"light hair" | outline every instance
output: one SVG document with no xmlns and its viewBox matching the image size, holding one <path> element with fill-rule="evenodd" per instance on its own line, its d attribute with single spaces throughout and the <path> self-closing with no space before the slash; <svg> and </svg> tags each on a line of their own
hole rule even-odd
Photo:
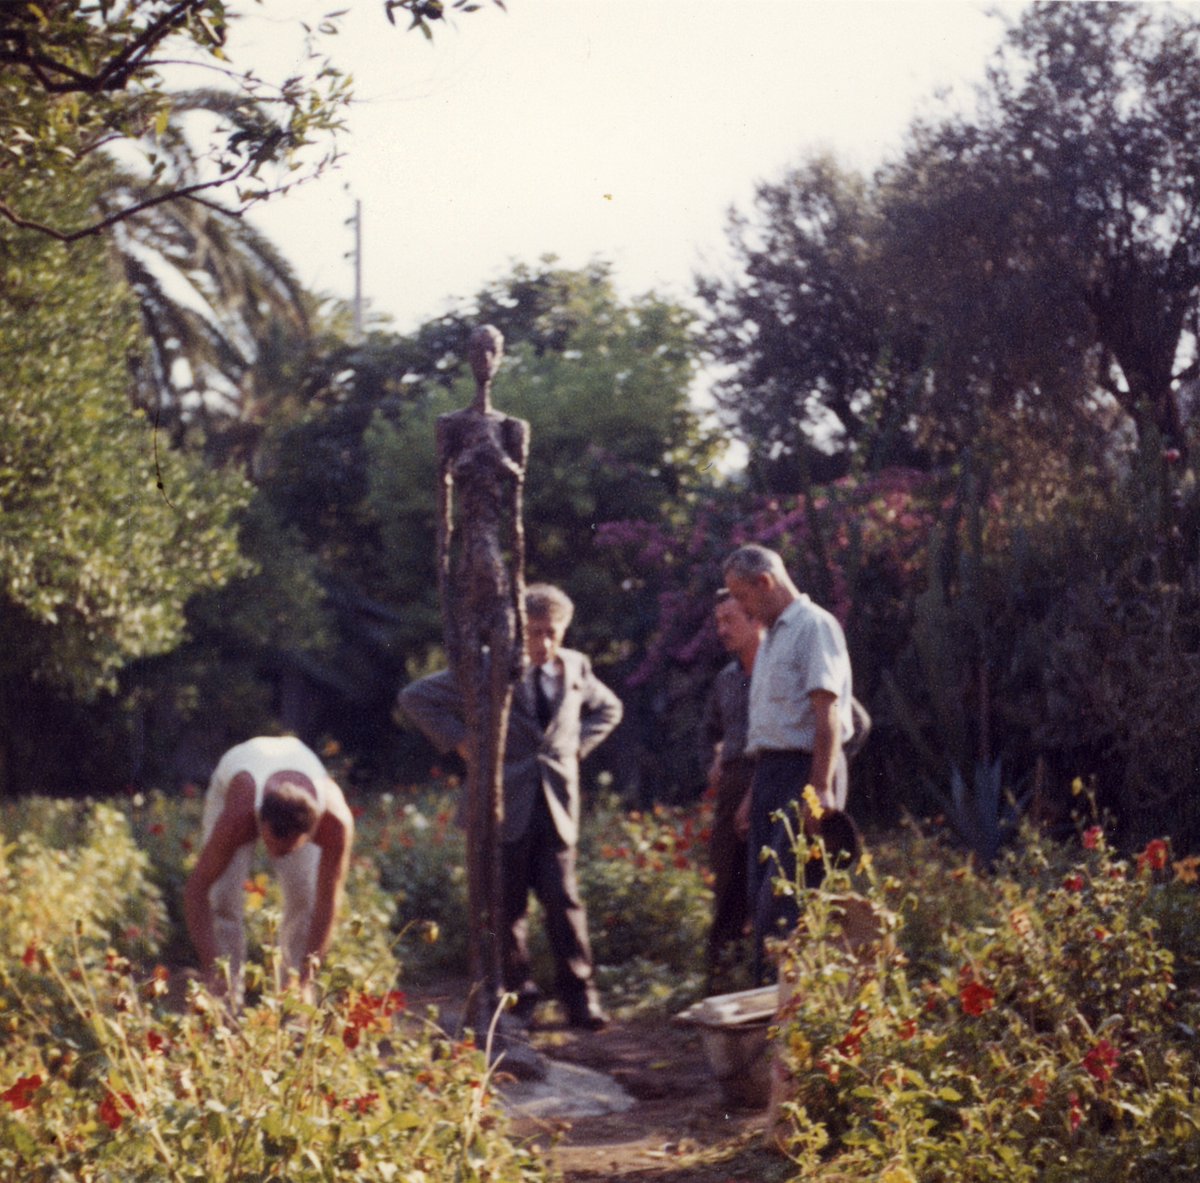
<svg viewBox="0 0 1200 1183">
<path fill-rule="evenodd" d="M 788 579 L 786 569 L 780 554 L 760 544 L 751 543 L 740 546 L 725 559 L 722 568 L 724 576 L 730 575 L 743 580 L 750 580 L 767 573 L 780 581 Z"/>
<path fill-rule="evenodd" d="M 546 583 L 535 583 L 526 586 L 524 601 L 526 615 L 549 620 L 555 624 L 560 624 L 564 630 L 570 623 L 574 614 L 574 604 L 564 591 L 553 585 Z"/>
</svg>

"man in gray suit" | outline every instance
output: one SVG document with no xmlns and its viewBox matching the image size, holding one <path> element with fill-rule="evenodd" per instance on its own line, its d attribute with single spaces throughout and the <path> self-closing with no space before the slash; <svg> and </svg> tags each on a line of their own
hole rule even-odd
<svg viewBox="0 0 1200 1183">
<path fill-rule="evenodd" d="M 504 882 L 502 956 L 505 989 L 517 995 L 517 1018 L 528 1021 L 541 994 L 532 978 L 527 936 L 528 893 L 532 890 L 541 903 L 556 967 L 556 991 L 572 1026 L 597 1031 L 608 1023 L 594 984 L 585 908 L 577 889 L 576 856 L 580 814 L 579 763 L 619 724 L 623 708 L 617 696 L 597 679 L 585 654 L 561 646 L 575 607 L 563 591 L 548 584 L 532 584 L 525 592 L 527 670 L 514 689 L 505 749 L 502 875 Z M 442 671 L 414 682 L 399 693 L 397 707 L 441 750 L 463 753 L 466 736 L 461 697 L 451 671 Z"/>
</svg>

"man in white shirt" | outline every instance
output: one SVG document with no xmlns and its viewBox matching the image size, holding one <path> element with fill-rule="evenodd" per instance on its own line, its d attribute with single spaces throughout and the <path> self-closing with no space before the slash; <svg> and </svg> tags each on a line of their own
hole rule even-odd
<svg viewBox="0 0 1200 1183">
<path fill-rule="evenodd" d="M 217 959 L 228 958 L 233 1005 L 240 1005 L 243 997 L 242 968 L 245 959 L 244 884 L 249 876 L 254 845 L 261 838 L 280 882 L 282 895 L 281 952 L 285 970 L 295 971 L 306 997 L 311 994 L 311 973 L 328 950 L 349 865 L 355 823 L 340 788 L 330 777 L 318 757 L 297 738 L 260 736 L 237 745 L 223 755 L 212 775 L 205 799 L 202 822 L 203 848 L 184 889 L 185 921 L 203 971 L 216 989 L 223 984 L 214 973 Z"/>
<path fill-rule="evenodd" d="M 776 552 L 752 543 L 735 550 L 723 564 L 726 587 L 747 612 L 768 627 L 756 656 L 750 690 L 747 753 L 755 759 L 754 778 L 739 813 L 741 825 L 748 831 L 750 896 L 755 942 L 755 979 L 761 981 L 764 975 L 763 942 L 783 921 L 790 929 L 798 915 L 795 899 L 774 894 L 772 880 L 778 872 L 795 879 L 795 856 L 783 822 L 770 820 L 773 813 L 782 809 L 794 823 L 796 803 L 803 803 L 804 788 L 811 784 L 822 809 L 839 811 L 845 808 L 848 784 L 843 746 L 853 734 L 852 675 L 844 634 L 836 618 L 797 589 Z M 815 833 L 815 819 L 805 805 L 802 822 L 806 833 Z M 760 856 L 764 846 L 774 853 L 764 861 Z"/>
</svg>

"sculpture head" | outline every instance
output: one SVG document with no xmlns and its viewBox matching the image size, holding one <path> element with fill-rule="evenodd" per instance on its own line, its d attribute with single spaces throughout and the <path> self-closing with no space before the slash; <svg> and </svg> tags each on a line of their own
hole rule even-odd
<svg viewBox="0 0 1200 1183">
<path fill-rule="evenodd" d="M 490 396 L 491 383 L 503 357 L 504 340 L 500 331 L 493 325 L 480 325 L 473 330 L 468 345 L 468 357 L 476 382 L 476 393 L 474 409 L 483 412 L 491 411 Z"/>
</svg>

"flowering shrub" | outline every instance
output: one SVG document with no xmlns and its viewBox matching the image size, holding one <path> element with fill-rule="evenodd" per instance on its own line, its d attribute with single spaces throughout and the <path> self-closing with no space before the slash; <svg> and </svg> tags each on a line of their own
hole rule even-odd
<svg viewBox="0 0 1200 1183">
<path fill-rule="evenodd" d="M 40 1182 L 68 1178 L 87 1181 L 252 1179 L 301 1181 L 382 1180 L 517 1183 L 546 1177 L 534 1156 L 508 1138 L 505 1114 L 494 1101 L 484 1055 L 409 1013 L 388 947 L 391 900 L 380 894 L 367 856 L 355 861 L 337 942 L 319 977 L 315 1004 L 273 986 L 270 973 L 256 983 L 257 1003 L 235 1020 L 215 998 L 193 981 L 182 998 L 170 990 L 170 975 L 162 966 L 145 969 L 104 941 L 114 923 L 124 922 L 132 900 L 157 900 L 144 857 L 132 846 L 123 817 L 97 805 L 75 833 L 80 845 L 56 851 L 24 831 L 0 861 L 0 1004 L 5 1030 L 5 1054 L 0 1072 L 0 1178 Z M 274 909 L 271 884 L 248 884 L 250 925 L 269 937 Z"/>
<path fill-rule="evenodd" d="M 456 823 L 450 794 L 427 794 L 402 797 L 384 793 L 358 822 L 358 845 L 372 852 L 381 887 L 394 898 L 393 930 L 408 937 L 401 947 L 401 955 L 411 973 L 426 974 L 466 972 L 468 962 L 466 850 L 463 830 Z"/>
<path fill-rule="evenodd" d="M 940 1181 L 1166 1180 L 1191 1178 L 1200 1155 L 1200 1103 L 1193 1086 L 1200 1068 L 1191 1032 L 1200 1013 L 1195 994 L 1176 990 L 1172 957 L 1153 918 L 1164 890 L 1197 889 L 1171 875 L 1169 848 L 1152 843 L 1129 863 L 1114 856 L 1101 832 L 1091 830 L 1077 859 L 1026 834 L 1022 850 L 991 879 L 962 873 L 945 859 L 916 869 L 925 899 L 897 898 L 893 876 L 873 874 L 863 887 L 879 907 L 888 902 L 899 912 L 900 938 L 855 955 L 833 939 L 838 926 L 825 895 L 811 896 L 804 919 L 809 938 L 791 945 L 781 967 L 792 996 L 778 1035 L 789 1076 L 785 1140 L 799 1164 L 814 1173 L 829 1156 L 847 1177 Z M 926 912 L 941 913 L 940 940 L 906 957 L 905 922 Z"/>
<path fill-rule="evenodd" d="M 295 994 L 269 992 L 235 1024 L 205 990 L 192 983 L 183 1014 L 160 1005 L 166 974 L 136 981 L 129 963 L 119 959 L 100 966 L 80 957 L 66 974 L 49 959 L 40 970 L 96 1028 L 97 1045 L 84 1059 L 69 1046 L 48 1045 L 19 1018 L 9 1036 L 0 1109 L 0 1176 L 30 1180 L 238 1179 L 347 1180 L 444 1179 L 514 1181 L 544 1178 L 534 1156 L 506 1138 L 506 1118 L 494 1100 L 483 1054 L 406 1015 L 403 994 L 353 977 L 337 964 L 322 978 L 323 993 L 316 1006 L 306 1006 Z"/>
<path fill-rule="evenodd" d="M 77 928 L 82 939 L 92 945 L 112 945 L 128 955 L 155 956 L 168 931 L 168 918 L 159 892 L 149 880 L 150 858 L 136 843 L 124 816 L 111 805 L 35 799 L 4 810 L 1 830 L 11 838 L 11 846 L 0 846 L 0 951 L 11 955 L 32 942 L 50 946 Z"/>
<path fill-rule="evenodd" d="M 588 910 L 598 980 L 608 1003 L 627 1015 L 643 1010 L 673 1012 L 702 995 L 704 951 L 711 917 L 711 892 L 708 886 L 707 845 L 712 806 L 706 803 L 690 808 L 655 806 L 652 810 L 625 812 L 615 798 L 600 803 L 584 821 L 578 873 L 582 892 Z"/>
</svg>

